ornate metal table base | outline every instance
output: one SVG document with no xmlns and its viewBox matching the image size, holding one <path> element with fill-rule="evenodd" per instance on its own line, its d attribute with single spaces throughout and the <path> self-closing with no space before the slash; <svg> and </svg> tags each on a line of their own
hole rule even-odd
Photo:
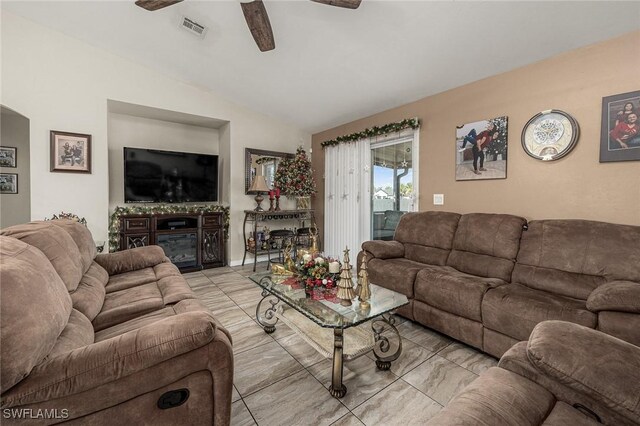
<svg viewBox="0 0 640 426">
<path fill-rule="evenodd" d="M 372 320 L 372 327 L 374 334 L 375 342 L 373 350 L 377 367 L 381 370 L 389 370 L 392 362 L 398 359 L 402 351 L 402 340 L 396 327 L 395 326 L 395 318 L 389 314 L 383 314 L 383 315 Z M 398 339 L 398 346 L 395 352 L 389 353 L 391 346 L 388 338 L 383 333 L 387 327 L 394 332 Z"/>
<path fill-rule="evenodd" d="M 395 318 L 390 314 L 385 314 L 372 320 L 372 327 L 375 343 L 373 349 L 374 355 L 376 358 L 376 366 L 381 370 L 385 371 L 390 369 L 392 362 L 398 359 L 402 351 L 402 341 L 399 333 L 395 325 Z M 334 346 L 332 376 L 332 382 L 329 388 L 330 393 L 333 397 L 340 398 L 344 397 L 347 392 L 346 386 L 342 383 L 343 375 L 343 329 L 336 328 L 334 331 Z M 393 353 L 389 353 L 391 346 L 388 337 L 383 334 L 386 328 L 394 332 L 398 340 L 398 345 L 396 349 Z"/>
<path fill-rule="evenodd" d="M 263 290 L 261 294 L 263 297 L 256 307 L 256 319 L 258 323 L 262 326 L 265 332 L 269 334 L 275 331 L 275 326 L 278 321 L 276 314 L 276 307 L 280 301 L 278 298 L 266 290 Z M 266 301 L 271 305 L 267 307 L 263 314 L 261 311 L 262 304 Z M 271 300 L 266 300 L 270 297 L 271 295 Z"/>
<path fill-rule="evenodd" d="M 400 335 L 395 325 L 395 318 L 390 314 L 384 314 L 372 320 L 371 324 L 374 335 L 374 344 L 372 349 L 376 360 L 376 365 L 379 370 L 389 370 L 393 361 L 397 360 L 402 351 L 402 343 Z M 334 338 L 332 364 L 332 380 L 329 389 L 330 394 L 336 398 L 341 398 L 345 396 L 347 392 L 347 387 L 342 383 L 343 377 L 343 366 L 344 330 L 341 328 L 334 328 Z M 263 328 L 266 333 L 273 333 L 275 330 L 275 326 L 278 321 L 277 308 L 280 300 L 268 291 L 263 289 L 262 294 L 263 297 L 256 308 L 256 320 Z M 388 337 L 383 334 L 387 329 L 392 331 L 398 339 L 398 345 L 394 352 L 389 353 L 392 347 Z M 269 303 L 263 307 L 265 301 Z"/>
<path fill-rule="evenodd" d="M 332 380 L 329 390 L 331 395 L 337 398 L 341 398 L 346 394 L 347 390 L 346 386 L 342 383 L 343 373 L 343 329 L 335 328 L 334 331 L 334 350 L 333 357 Z"/>
</svg>

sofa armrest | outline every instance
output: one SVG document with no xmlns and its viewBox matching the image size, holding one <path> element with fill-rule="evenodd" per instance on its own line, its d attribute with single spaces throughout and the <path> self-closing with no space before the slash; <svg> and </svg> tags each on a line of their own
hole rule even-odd
<svg viewBox="0 0 640 426">
<path fill-rule="evenodd" d="M 541 372 L 568 387 L 600 401 L 610 409 L 635 422 L 640 422 L 640 347 L 631 344 L 601 332 L 576 324 L 560 321 L 545 321 L 535 326 L 527 345 L 527 358 Z"/>
<path fill-rule="evenodd" d="M 230 365 L 233 366 L 231 345 L 225 334 L 218 330 L 217 323 L 209 312 L 188 312 L 164 319 L 136 330 L 73 350 L 47 360 L 35 367 L 27 377 L 3 395 L 2 406 L 19 406 L 68 397 L 96 389 L 153 367 L 164 362 L 213 343 L 217 342 L 228 346 Z M 155 389 L 162 385 L 163 377 L 158 377 L 141 386 L 149 387 L 148 391 Z M 207 360 L 205 355 L 204 368 L 214 365 L 225 366 L 223 359 Z M 185 369 L 202 370 L 202 365 L 188 365 Z M 183 371 L 183 377 L 191 371 Z"/>
<path fill-rule="evenodd" d="M 640 283 L 628 281 L 612 281 L 598 287 L 592 291 L 587 300 L 586 305 L 589 310 L 594 312 L 605 311 L 615 311 L 633 313 L 640 313 Z"/>
<path fill-rule="evenodd" d="M 362 244 L 362 249 L 372 255 L 372 257 L 382 259 L 399 258 L 404 256 L 404 246 L 402 243 L 395 241 L 386 241 L 374 240 L 372 241 L 367 241 Z"/>
<path fill-rule="evenodd" d="M 107 271 L 110 276 L 155 266 L 161 263 L 169 261 L 161 247 L 156 245 L 139 247 L 112 253 L 98 254 L 95 261 Z"/>
</svg>

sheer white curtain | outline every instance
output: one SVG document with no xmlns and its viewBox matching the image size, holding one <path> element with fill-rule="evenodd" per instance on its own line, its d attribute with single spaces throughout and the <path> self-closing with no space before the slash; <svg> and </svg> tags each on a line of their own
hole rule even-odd
<svg viewBox="0 0 640 426">
<path fill-rule="evenodd" d="M 351 251 L 351 263 L 355 266 L 356 256 L 360 249 L 363 242 L 370 239 L 371 199 L 370 195 L 371 185 L 371 152 L 369 139 L 364 139 L 353 143 L 343 143 L 325 148 L 325 226 L 324 233 L 326 254 L 342 257 L 342 253 L 346 245 Z"/>
</svg>

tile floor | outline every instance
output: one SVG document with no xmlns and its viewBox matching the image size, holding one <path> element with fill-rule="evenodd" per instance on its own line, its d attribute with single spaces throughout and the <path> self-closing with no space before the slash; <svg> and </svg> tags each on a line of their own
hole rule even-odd
<svg viewBox="0 0 640 426">
<path fill-rule="evenodd" d="M 343 380 L 348 389 L 347 395 L 339 400 L 332 397 L 326 389 L 330 383 L 331 361 L 324 358 L 286 326 L 278 324 L 274 333 L 268 336 L 255 321 L 255 309 L 261 298 L 261 290 L 246 277 L 253 273 L 252 265 L 241 267 L 223 267 L 184 275 L 190 285 L 232 335 L 235 359 L 234 389 L 232 401 L 232 426 L 255 425 L 421 425 L 436 413 L 457 393 L 485 370 L 497 364 L 497 360 L 461 343 L 400 317 L 398 328 L 403 340 L 403 354 L 393 363 L 390 371 L 377 371 L 372 355 L 368 354 L 345 364 Z M 258 264 L 259 270 L 264 270 L 267 266 Z"/>
</svg>

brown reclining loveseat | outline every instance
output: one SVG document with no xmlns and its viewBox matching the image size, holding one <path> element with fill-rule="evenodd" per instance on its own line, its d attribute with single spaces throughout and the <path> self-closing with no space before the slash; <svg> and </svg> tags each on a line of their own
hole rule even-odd
<svg viewBox="0 0 640 426">
<path fill-rule="evenodd" d="M 229 424 L 233 373 L 233 356 L 230 335 L 196 297 L 177 269 L 157 245 L 107 254 L 97 254 L 93 238 L 85 226 L 73 221 L 57 220 L 13 226 L 0 231 L 1 351 L 1 405 L 4 424 L 45 424 L 65 422 L 102 425 L 123 424 Z"/>
</svg>

